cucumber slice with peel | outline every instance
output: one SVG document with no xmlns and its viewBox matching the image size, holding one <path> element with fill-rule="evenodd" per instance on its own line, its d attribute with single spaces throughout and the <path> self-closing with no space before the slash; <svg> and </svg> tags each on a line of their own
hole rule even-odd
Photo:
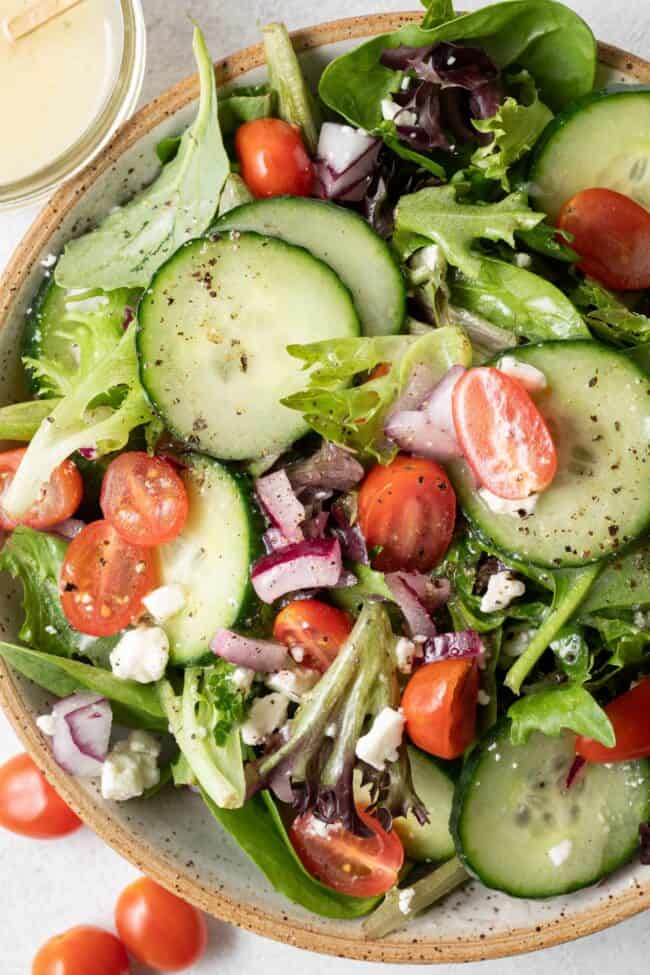
<svg viewBox="0 0 650 975">
<path fill-rule="evenodd" d="M 425 806 L 429 815 L 429 822 L 421 826 L 411 812 L 405 817 L 396 818 L 393 822 L 393 827 L 401 840 L 406 854 L 409 858 L 420 861 L 441 861 L 449 859 L 454 853 L 454 843 L 449 830 L 449 825 L 454 789 L 454 782 L 443 765 L 413 746 L 408 746 L 408 752 L 414 788 L 416 793 Z"/>
</svg>

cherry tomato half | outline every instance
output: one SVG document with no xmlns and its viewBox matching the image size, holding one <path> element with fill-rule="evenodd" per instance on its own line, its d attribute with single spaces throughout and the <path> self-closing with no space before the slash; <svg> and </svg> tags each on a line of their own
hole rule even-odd
<svg viewBox="0 0 650 975">
<path fill-rule="evenodd" d="M 465 458 L 479 482 L 497 496 L 508 499 L 522 499 L 549 486 L 557 470 L 557 456 L 554 444 L 545 421 L 530 395 L 520 382 L 493 367 L 480 367 L 467 370 L 455 385 L 452 396 L 452 407 L 455 431 Z"/>
<path fill-rule="evenodd" d="M 425 752 L 447 760 L 459 757 L 474 740 L 479 683 L 479 670 L 475 660 L 451 658 L 426 664 L 417 670 L 410 679 L 403 693 L 401 704 L 406 720 L 406 730 L 412 741 Z"/>
<path fill-rule="evenodd" d="M 0 826 L 18 834 L 39 839 L 46 839 L 62 837 L 76 830 L 83 824 L 50 785 L 29 755 L 23 753 L 15 756 L 0 767 Z"/>
<path fill-rule="evenodd" d="M 166 460 L 140 452 L 133 451 L 121 454 L 110 463 L 104 476 L 100 498 L 100 506 L 105 518 L 126 541 L 143 546 L 156 546 L 173 540 L 182 531 L 187 518 L 189 503 L 185 485 L 171 463 Z"/>
<path fill-rule="evenodd" d="M 204 954 L 207 942 L 207 929 L 204 917 L 198 910 L 161 887 L 148 878 L 142 877 L 124 889 L 117 902 L 115 916 L 117 930 L 126 947 L 137 960 L 159 972 L 177 972 L 192 966 Z"/>
<path fill-rule="evenodd" d="M 83 491 L 83 484 L 81 476 L 75 464 L 70 460 L 66 460 L 55 469 L 39 498 L 26 514 L 16 521 L 2 510 L 1 499 L 8 490 L 27 448 L 20 448 L 0 453 L 0 529 L 11 531 L 20 523 L 38 530 L 44 530 L 72 516 L 81 502 Z"/>
<path fill-rule="evenodd" d="M 299 662 L 304 666 L 324 673 L 336 657 L 352 629 L 352 623 L 348 614 L 325 603 L 314 599 L 293 600 L 281 610 L 274 623 L 273 634 L 278 641 L 286 644 L 289 648 L 300 647 L 304 654 Z"/>
<path fill-rule="evenodd" d="M 312 812 L 308 812 L 295 819 L 290 830 L 290 838 L 299 857 L 308 872 L 333 890 L 353 896 L 373 896 L 382 894 L 395 885 L 404 860 L 404 852 L 400 839 L 394 831 L 387 833 L 373 816 L 357 807 L 360 818 L 373 832 L 374 836 L 366 838 L 356 836 L 340 824 L 327 825 L 316 819 Z"/>
<path fill-rule="evenodd" d="M 94 926 L 78 926 L 54 937 L 44 944 L 34 959 L 32 966 L 32 975 L 130 975 L 130 966 L 125 946 L 112 934 Z"/>
<path fill-rule="evenodd" d="M 650 756 L 650 677 L 647 677 L 632 689 L 613 699 L 604 709 L 612 724 L 616 739 L 616 745 L 610 749 L 597 742 L 581 736 L 577 740 L 575 752 L 589 762 L 600 763 L 626 761 Z"/>
<path fill-rule="evenodd" d="M 454 490 L 444 470 L 434 461 L 399 455 L 387 466 L 377 465 L 371 469 L 361 485 L 358 498 L 358 520 L 368 547 L 381 546 L 381 550 L 371 562 L 375 568 L 385 572 L 400 570 L 426 572 L 440 562 L 450 545 L 456 517 L 456 499 Z"/>
<path fill-rule="evenodd" d="M 61 571 L 60 586 L 62 608 L 69 622 L 80 632 L 96 636 L 108 636 L 119 632 L 143 612 L 142 597 L 156 587 L 158 575 L 155 556 L 151 549 L 133 545 L 123 539 L 107 521 L 96 521 L 84 527 L 68 546 Z"/>
<path fill-rule="evenodd" d="M 258 198 L 272 197 L 281 195 L 310 196 L 314 180 L 314 168 L 305 149 L 299 130 L 285 121 L 272 118 L 261 118 L 243 124 L 237 130 L 235 138 L 235 148 L 241 166 L 242 176 L 251 193 Z"/>
<path fill-rule="evenodd" d="M 650 287 L 650 212 L 627 196 L 607 188 L 591 188 L 582 191 L 566 202 L 558 219 L 558 226 L 574 235 L 571 246 L 582 258 L 578 266 L 583 272 L 615 290 L 638 290 Z"/>
</svg>

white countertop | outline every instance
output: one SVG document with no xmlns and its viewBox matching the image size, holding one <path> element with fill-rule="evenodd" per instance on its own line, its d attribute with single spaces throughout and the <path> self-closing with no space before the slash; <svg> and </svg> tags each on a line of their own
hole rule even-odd
<svg viewBox="0 0 650 975">
<path fill-rule="evenodd" d="M 113 906 L 123 886 L 137 874 L 135 870 L 85 828 L 72 836 L 55 842 L 30 841 L 0 830 L 0 972 L 4 975 L 27 975 L 36 948 L 52 935 L 82 922 L 111 928 Z M 214 59 L 259 39 L 259 27 L 267 21 L 282 19 L 293 29 L 328 19 L 380 10 L 399 10 L 418 5 L 407 0 L 383 0 L 373 7 L 372 0 L 327 0 L 313 8 L 299 0 L 240 0 L 235 4 L 209 4 L 202 0 L 142 0 L 148 24 L 148 63 L 142 103 L 192 71 L 188 17 L 195 17 L 203 26 Z M 523 971 L 528 975 L 584 975 L 592 970 L 637 975 L 647 973 L 650 950 L 650 925 L 647 913 L 603 933 L 577 942 L 524 957 L 469 965 L 461 970 L 468 975 L 514 975 Z M 380 966 L 312 955 L 254 936 L 218 922 L 210 923 L 210 946 L 205 959 L 191 970 L 196 975 L 279 975 L 292 967 L 307 968 L 310 975 L 395 975 L 403 966 Z M 650 58 L 650 0 L 567 0 L 590 23 L 598 37 Z M 38 210 L 12 215 L 0 215 L 0 271 Z M 20 749 L 5 718 L 0 713 L 0 763 Z M 476 0 L 469 0 L 458 5 L 470 10 L 483 5 Z M 451 975 L 454 966 L 438 966 L 438 975 Z M 145 975 L 136 966 L 132 975 Z"/>
</svg>

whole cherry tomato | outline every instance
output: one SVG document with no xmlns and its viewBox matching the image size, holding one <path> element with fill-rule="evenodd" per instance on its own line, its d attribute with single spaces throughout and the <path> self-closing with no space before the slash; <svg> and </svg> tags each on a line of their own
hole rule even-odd
<svg viewBox="0 0 650 975">
<path fill-rule="evenodd" d="M 120 937 L 131 953 L 137 960 L 159 972 L 177 972 L 190 967 L 203 956 L 207 942 L 207 930 L 204 916 L 196 909 L 147 878 L 142 877 L 124 889 L 117 902 L 115 914 L 116 926 Z"/>
<path fill-rule="evenodd" d="M 0 767 L 0 826 L 18 834 L 39 839 L 46 839 L 62 837 L 76 830 L 82 825 L 81 821 L 46 780 L 29 755 L 24 753 L 15 756 Z"/>
<path fill-rule="evenodd" d="M 242 176 L 251 193 L 258 198 L 263 198 L 284 195 L 307 196 L 311 194 L 314 181 L 314 168 L 305 149 L 299 130 L 285 121 L 272 118 L 262 118 L 242 124 L 237 130 L 235 138 L 235 148 L 241 166 Z"/>
<path fill-rule="evenodd" d="M 123 944 L 112 934 L 99 928 L 90 926 L 78 926 L 52 938 L 40 949 L 32 964 L 32 975 L 129 975 L 130 967 L 127 953 Z"/>
</svg>

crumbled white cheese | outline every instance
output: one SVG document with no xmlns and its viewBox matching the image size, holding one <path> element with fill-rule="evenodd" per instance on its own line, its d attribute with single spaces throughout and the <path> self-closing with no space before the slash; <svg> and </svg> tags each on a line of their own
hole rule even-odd
<svg viewBox="0 0 650 975">
<path fill-rule="evenodd" d="M 390 98 L 385 98 L 381 100 L 381 107 L 382 115 L 385 120 L 391 121 L 395 120 L 396 116 L 400 114 L 399 124 L 413 126 L 418 122 L 415 113 L 405 109 L 396 103 Z"/>
<path fill-rule="evenodd" d="M 326 726 L 324 734 L 326 735 L 324 737 L 335 738 L 337 733 L 337 728 L 336 723 L 333 722 Z"/>
<path fill-rule="evenodd" d="M 527 363 L 518 361 L 515 356 L 509 355 L 505 355 L 500 360 L 498 364 L 498 370 L 517 380 L 531 393 L 539 392 L 547 388 L 547 381 L 544 373 L 535 367 Z"/>
<path fill-rule="evenodd" d="M 395 654 L 398 668 L 401 673 L 408 674 L 412 672 L 413 666 L 415 659 L 423 657 L 423 649 L 422 642 L 408 639 L 402 636 L 397 642 L 395 649 Z"/>
<path fill-rule="evenodd" d="M 297 645 L 292 646 L 289 651 L 291 656 L 295 662 L 300 664 L 303 661 L 305 652 L 303 646 Z"/>
<path fill-rule="evenodd" d="M 483 706 L 487 706 L 490 702 L 490 696 L 484 689 L 479 689 L 477 699 L 479 705 Z"/>
<path fill-rule="evenodd" d="M 186 606 L 186 595 L 182 586 L 176 583 L 162 586 L 149 592 L 142 600 L 146 609 L 157 622 L 163 622 L 179 613 Z"/>
<path fill-rule="evenodd" d="M 332 827 L 327 823 L 312 815 L 307 826 L 306 835 L 311 836 L 316 836 L 322 838 L 328 838 L 328 836 L 332 831 Z"/>
<path fill-rule="evenodd" d="M 123 679 L 131 679 L 144 684 L 151 683 L 160 680 L 165 672 L 169 656 L 169 642 L 165 631 L 159 627 L 139 627 L 125 633 L 111 653 L 109 658 L 113 675 Z"/>
<path fill-rule="evenodd" d="M 538 501 L 539 494 L 531 494 L 527 498 L 514 500 L 501 498 L 494 494 L 486 488 L 480 487 L 478 493 L 479 496 L 491 511 L 498 514 L 506 514 L 522 518 L 532 513 Z"/>
<path fill-rule="evenodd" d="M 160 780 L 160 772 L 157 762 L 160 752 L 160 743 L 145 731 L 135 730 L 130 733 L 128 739 L 118 742 L 102 764 L 101 791 L 103 798 L 115 801 L 125 801 L 142 795 L 144 791 L 157 785 Z"/>
<path fill-rule="evenodd" d="M 507 656 L 514 657 L 521 656 L 528 646 L 535 631 L 534 629 L 525 628 L 505 637 L 502 646 L 502 653 Z"/>
<path fill-rule="evenodd" d="M 512 601 L 525 593 L 525 585 L 522 581 L 515 579 L 510 571 L 502 571 L 493 574 L 489 577 L 487 589 L 481 600 L 480 606 L 481 612 L 488 613 L 498 611 L 507 607 Z"/>
<path fill-rule="evenodd" d="M 300 703 L 302 699 L 318 682 L 321 676 L 318 671 L 302 667 L 296 667 L 292 669 L 284 669 L 270 675 L 266 680 L 266 686 L 270 689 L 284 694 L 293 702 Z"/>
<path fill-rule="evenodd" d="M 571 853 L 573 844 L 571 840 L 565 839 L 547 851 L 547 855 L 555 867 L 559 867 L 567 860 Z"/>
<path fill-rule="evenodd" d="M 274 692 L 264 697 L 256 698 L 245 721 L 241 727 L 242 740 L 248 745 L 260 745 L 277 729 L 285 722 L 290 701 L 284 693 Z"/>
<path fill-rule="evenodd" d="M 382 770 L 387 762 L 397 761 L 398 750 L 402 741 L 405 719 L 401 710 L 385 707 L 376 717 L 369 731 L 357 741 L 356 752 L 357 757 L 378 770 Z"/>
<path fill-rule="evenodd" d="M 398 900 L 398 908 L 403 915 L 407 915 L 411 912 L 411 907 L 415 894 L 415 890 L 412 886 L 408 888 L 405 888 L 399 891 Z"/>
<path fill-rule="evenodd" d="M 55 733 L 56 726 L 57 722 L 55 716 L 51 714 L 44 714 L 39 716 L 36 721 L 36 724 L 40 731 L 47 736 L 52 737 Z"/>
<path fill-rule="evenodd" d="M 232 682 L 238 690 L 245 694 L 248 694 L 251 688 L 255 675 L 255 671 L 250 668 L 238 665 L 232 673 L 230 678 Z"/>
<path fill-rule="evenodd" d="M 527 268 L 531 266 L 533 262 L 531 255 L 524 252 L 517 252 L 514 256 L 514 262 L 517 267 L 522 268 Z"/>
</svg>

